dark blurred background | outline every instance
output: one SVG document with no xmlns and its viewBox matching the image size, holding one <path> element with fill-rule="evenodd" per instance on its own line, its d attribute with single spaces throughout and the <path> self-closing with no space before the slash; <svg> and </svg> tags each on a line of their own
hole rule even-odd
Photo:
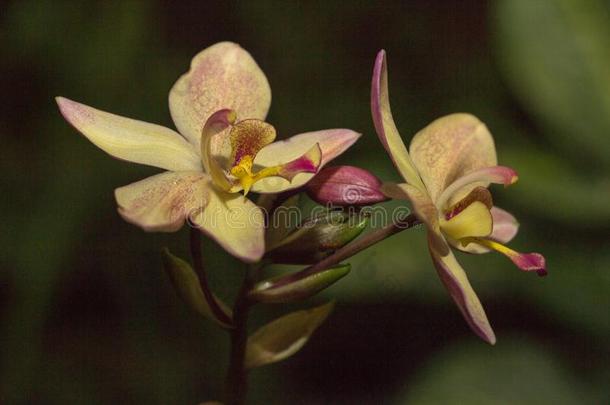
<svg viewBox="0 0 610 405">
<path fill-rule="evenodd" d="M 176 234 L 148 234 L 118 218 L 112 191 L 159 170 L 113 160 L 76 133 L 59 115 L 53 97 L 59 94 L 117 114 L 173 127 L 167 105 L 167 92 L 198 51 L 220 40 L 234 40 L 250 51 L 268 77 L 274 96 L 269 118 L 282 136 L 331 127 L 350 127 L 365 134 L 340 161 L 365 167 L 385 180 L 399 180 L 375 135 L 368 108 L 373 57 L 380 48 L 387 49 L 393 112 L 405 140 L 435 118 L 454 111 L 472 112 L 486 122 L 496 139 L 500 162 L 518 169 L 521 181 L 509 189 L 495 188 L 496 203 L 516 214 L 522 224 L 513 248 L 545 253 L 551 275 L 544 279 L 518 271 L 500 255 L 459 256 L 483 302 L 499 340 L 495 347 L 488 346 L 471 333 L 437 278 L 430 261 L 421 229 L 397 235 L 351 259 L 352 273 L 313 302 L 336 298 L 337 310 L 293 359 L 252 371 L 250 401 L 256 404 L 327 404 L 528 403 L 609 403 L 610 275 L 610 1 L 549 0 L 353 2 L 54 1 L 24 0 L 1 5 L 0 41 L 2 213 L 0 289 L 0 404 L 192 404 L 221 397 L 228 347 L 226 334 L 187 310 L 177 298 L 161 266 L 159 250 L 164 245 L 186 258 L 186 229 Z M 218 293 L 230 301 L 242 272 L 242 266 L 209 241 L 204 252 Z M 253 327 L 288 309 L 261 306 L 254 312 Z"/>
</svg>

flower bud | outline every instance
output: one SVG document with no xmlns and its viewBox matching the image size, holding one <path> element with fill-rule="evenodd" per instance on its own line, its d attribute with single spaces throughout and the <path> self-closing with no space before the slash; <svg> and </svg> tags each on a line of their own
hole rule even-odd
<svg viewBox="0 0 610 405">
<path fill-rule="evenodd" d="M 307 185 L 307 193 L 310 198 L 323 205 L 330 204 L 341 206 L 354 206 L 369 205 L 388 200 L 387 197 L 379 190 L 382 183 L 378 178 L 366 170 L 352 166 L 336 166 L 322 169 Z"/>
<path fill-rule="evenodd" d="M 305 220 L 292 232 L 286 236 L 275 245 L 270 246 L 266 257 L 277 263 L 290 264 L 310 264 L 318 262 L 357 237 L 365 229 L 368 218 L 363 213 L 346 213 L 339 211 L 330 211 Z"/>
<path fill-rule="evenodd" d="M 259 302 L 268 303 L 288 303 L 308 298 L 327 288 L 348 274 L 351 268 L 349 264 L 341 264 L 339 265 L 316 273 L 303 276 L 297 276 L 300 273 L 284 275 L 257 283 L 248 294 L 249 298 Z"/>
</svg>

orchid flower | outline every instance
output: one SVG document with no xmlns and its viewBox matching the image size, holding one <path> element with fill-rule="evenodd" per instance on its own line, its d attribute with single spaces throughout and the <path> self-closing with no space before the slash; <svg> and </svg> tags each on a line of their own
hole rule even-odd
<svg viewBox="0 0 610 405">
<path fill-rule="evenodd" d="M 157 125 L 115 115 L 60 97 L 56 100 L 65 119 L 99 148 L 116 158 L 160 168 L 167 171 L 115 190 L 119 214 L 127 221 L 149 231 L 172 232 L 181 228 L 186 219 L 206 233 L 232 254 L 245 261 L 257 262 L 264 253 L 264 220 L 262 210 L 244 196 L 250 191 L 261 193 L 275 193 L 303 186 L 325 164 L 343 152 L 357 140 L 360 135 L 348 129 L 332 129 L 300 134 L 283 141 L 273 142 L 276 136 L 275 128 L 264 121 L 270 106 L 271 91 L 266 77 L 249 53 L 234 43 L 222 42 L 205 49 L 193 58 L 189 72 L 180 77 L 169 92 L 169 105 L 172 118 L 179 132 Z"/>
<path fill-rule="evenodd" d="M 467 114 L 454 114 L 439 118 L 420 131 L 413 137 L 408 151 L 402 140 L 393 120 L 389 101 L 387 71 L 385 51 L 381 50 L 377 56 L 372 79 L 371 104 L 373 120 L 378 136 L 400 174 L 406 182 L 401 184 L 383 184 L 382 190 L 388 197 L 410 201 L 415 214 L 428 230 L 429 251 L 440 278 L 473 331 L 490 344 L 494 344 L 496 339 L 485 313 L 463 270 L 450 248 L 472 253 L 482 253 L 494 250 L 506 256 L 522 271 L 536 271 L 540 275 L 546 275 L 545 258 L 537 253 L 519 253 L 505 246 L 517 233 L 518 223 L 511 214 L 493 205 L 491 195 L 487 188 L 490 183 L 510 185 L 517 181 L 517 174 L 513 169 L 498 165 L 493 138 L 485 125 L 474 116 Z"/>
</svg>

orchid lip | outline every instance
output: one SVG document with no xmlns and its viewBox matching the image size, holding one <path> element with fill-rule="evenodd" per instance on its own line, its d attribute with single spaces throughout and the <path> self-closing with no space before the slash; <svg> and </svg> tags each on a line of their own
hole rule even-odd
<svg viewBox="0 0 610 405">
<path fill-rule="evenodd" d="M 527 272 L 535 271 L 540 277 L 545 276 L 549 273 L 546 268 L 546 260 L 540 253 L 522 253 L 515 251 L 500 243 L 492 240 L 483 238 L 470 237 L 468 238 L 463 238 L 460 242 L 464 245 L 471 243 L 476 243 L 485 247 L 496 251 L 504 255 L 508 258 L 521 270 Z"/>
</svg>

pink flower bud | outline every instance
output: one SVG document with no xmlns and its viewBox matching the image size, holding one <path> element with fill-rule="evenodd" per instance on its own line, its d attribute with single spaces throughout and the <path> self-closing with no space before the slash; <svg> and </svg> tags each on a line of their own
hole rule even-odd
<svg viewBox="0 0 610 405">
<path fill-rule="evenodd" d="M 375 176 L 366 170 L 352 166 L 336 166 L 334 167 L 327 167 L 320 171 L 307 185 L 307 193 L 312 199 L 321 204 L 331 204 L 341 206 L 350 206 L 369 205 L 388 200 L 380 190 L 382 182 Z"/>
</svg>

